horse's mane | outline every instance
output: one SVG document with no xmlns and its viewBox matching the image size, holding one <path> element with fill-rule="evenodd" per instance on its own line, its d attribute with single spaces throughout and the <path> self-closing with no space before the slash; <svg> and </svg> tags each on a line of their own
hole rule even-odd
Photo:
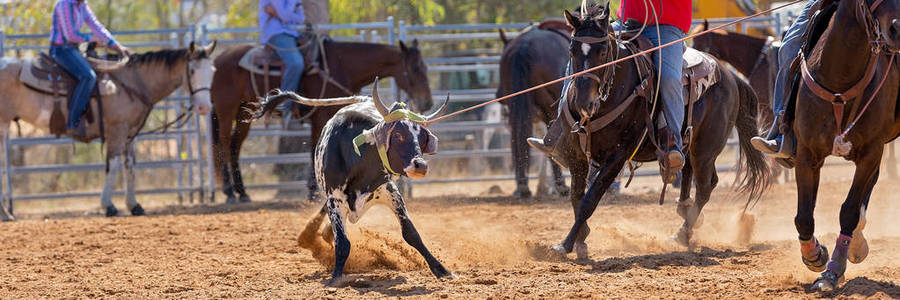
<svg viewBox="0 0 900 300">
<path fill-rule="evenodd" d="M 145 52 L 146 53 L 135 54 L 131 56 L 128 64 L 129 66 L 161 63 L 167 66 L 172 66 L 178 63 L 179 60 L 188 58 L 190 54 L 187 48 L 180 48 L 176 49 L 167 49 Z M 197 48 L 196 52 L 199 54 L 198 58 L 204 58 L 209 56 L 203 48 Z"/>
<path fill-rule="evenodd" d="M 581 8 L 579 9 L 580 13 L 580 20 L 590 20 L 607 17 L 606 5 L 601 4 L 594 1 L 591 1 L 589 4 L 587 1 L 583 1 Z"/>
</svg>

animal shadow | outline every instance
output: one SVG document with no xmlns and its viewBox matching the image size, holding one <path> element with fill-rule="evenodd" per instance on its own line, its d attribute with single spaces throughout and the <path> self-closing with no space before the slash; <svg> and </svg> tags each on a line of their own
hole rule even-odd
<svg viewBox="0 0 900 300">
<path fill-rule="evenodd" d="M 722 264 L 718 260 L 743 256 L 749 253 L 745 251 L 737 252 L 729 249 L 725 250 L 714 250 L 703 246 L 700 251 L 694 252 L 690 251 L 686 251 L 627 257 L 615 257 L 606 259 L 599 261 L 591 260 L 583 264 L 591 266 L 590 273 L 618 273 L 626 271 L 638 266 L 644 268 L 657 270 L 661 267 L 668 266 L 673 266 L 688 267 L 692 266 L 699 267 L 708 267 Z"/>
</svg>

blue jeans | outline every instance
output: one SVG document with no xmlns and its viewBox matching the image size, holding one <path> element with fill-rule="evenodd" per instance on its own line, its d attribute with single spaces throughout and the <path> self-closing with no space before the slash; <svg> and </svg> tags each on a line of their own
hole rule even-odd
<svg viewBox="0 0 900 300">
<path fill-rule="evenodd" d="M 659 91 L 663 104 L 663 109 L 666 122 L 675 138 L 675 147 L 680 150 L 683 144 L 681 133 L 682 125 L 684 121 L 685 109 L 682 80 L 683 68 L 683 55 L 686 46 L 683 42 L 659 50 L 652 53 L 651 58 L 655 67 L 660 71 L 659 78 L 660 82 Z M 657 46 L 675 41 L 684 37 L 685 33 L 675 26 L 667 25 L 647 26 L 641 35 L 649 39 L 653 46 Z M 612 27 L 617 31 L 624 29 L 620 22 L 615 22 Z"/>
<path fill-rule="evenodd" d="M 71 96 L 72 100 L 70 104 L 67 125 L 67 129 L 74 129 L 78 127 L 82 115 L 85 110 L 97 81 L 97 76 L 76 46 L 72 45 L 58 46 L 53 45 L 50 49 L 50 54 L 54 60 L 72 75 L 79 82 Z"/>
<path fill-rule="evenodd" d="M 809 11 L 816 1 L 810 0 L 808 2 L 795 21 L 786 32 L 782 41 L 782 45 L 778 53 L 778 72 L 776 76 L 772 107 L 776 117 L 786 108 L 783 107 L 787 82 L 788 81 L 790 63 L 799 55 L 800 48 L 803 42 L 802 37 L 809 23 L 808 15 Z"/>
<path fill-rule="evenodd" d="M 280 89 L 284 91 L 298 92 L 298 88 L 305 68 L 303 55 L 298 48 L 298 41 L 296 37 L 284 33 L 273 36 L 267 43 L 273 47 L 285 65 L 282 74 Z M 285 102 L 277 108 L 284 112 L 290 111 L 293 102 Z"/>
</svg>

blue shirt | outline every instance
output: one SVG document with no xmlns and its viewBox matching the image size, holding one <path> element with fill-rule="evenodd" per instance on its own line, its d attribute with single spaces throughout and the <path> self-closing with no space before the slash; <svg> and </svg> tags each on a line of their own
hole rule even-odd
<svg viewBox="0 0 900 300">
<path fill-rule="evenodd" d="M 305 17 L 302 5 L 302 0 L 259 0 L 259 7 L 258 17 L 261 34 L 261 43 L 266 44 L 274 36 L 280 34 L 287 34 L 296 37 L 300 36 L 295 27 L 305 23 Z M 265 7 L 270 4 L 277 14 L 277 17 L 271 16 L 265 12 Z"/>
</svg>

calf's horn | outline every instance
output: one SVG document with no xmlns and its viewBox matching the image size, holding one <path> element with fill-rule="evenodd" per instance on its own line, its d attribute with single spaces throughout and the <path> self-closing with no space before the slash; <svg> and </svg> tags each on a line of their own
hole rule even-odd
<svg viewBox="0 0 900 300">
<path fill-rule="evenodd" d="M 448 94 L 441 106 L 441 107 L 431 114 L 432 115 L 425 116 L 425 119 L 428 120 L 435 118 L 441 115 L 445 112 L 448 107 L 450 96 L 449 92 Z"/>
<path fill-rule="evenodd" d="M 390 113 L 390 111 L 380 99 L 378 92 L 378 79 L 376 76 L 375 81 L 375 82 L 373 86 L 372 96 L 374 104 L 379 113 L 383 116 L 381 117 L 387 117 Z"/>
<path fill-rule="evenodd" d="M 314 99 L 301 96 L 293 92 L 287 91 L 282 91 L 274 90 L 271 94 L 266 97 L 266 103 L 276 101 L 280 103 L 284 101 L 291 101 L 305 105 L 312 106 L 322 106 L 345 105 L 353 104 L 368 101 L 369 98 L 364 96 L 355 96 L 332 98 Z"/>
</svg>

